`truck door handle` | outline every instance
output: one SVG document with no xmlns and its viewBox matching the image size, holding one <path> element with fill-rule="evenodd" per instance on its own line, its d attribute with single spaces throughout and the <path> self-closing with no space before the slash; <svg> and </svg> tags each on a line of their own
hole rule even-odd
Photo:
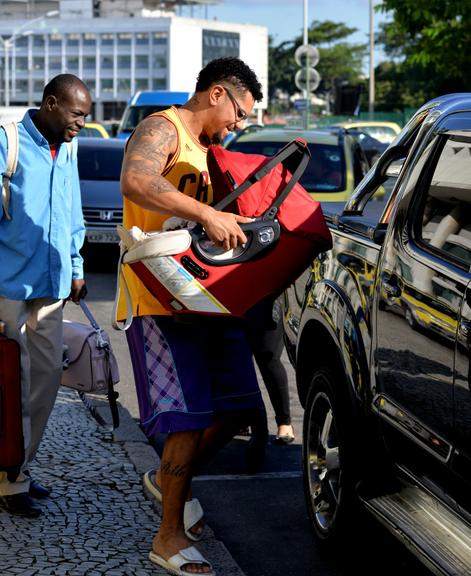
<svg viewBox="0 0 471 576">
<path fill-rule="evenodd" d="M 471 322 L 465 321 L 461 321 L 459 325 L 459 329 L 462 336 L 468 341 L 471 337 Z"/>
<path fill-rule="evenodd" d="M 401 290 L 399 286 L 394 284 L 391 284 L 385 281 L 383 281 L 383 287 L 388 297 L 393 298 L 395 299 L 400 297 L 401 293 Z"/>
</svg>

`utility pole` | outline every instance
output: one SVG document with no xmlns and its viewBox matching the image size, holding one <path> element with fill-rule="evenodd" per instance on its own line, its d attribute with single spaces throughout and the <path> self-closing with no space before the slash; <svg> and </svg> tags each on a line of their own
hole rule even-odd
<svg viewBox="0 0 471 576">
<path fill-rule="evenodd" d="M 374 5 L 373 7 L 374 0 L 369 0 L 369 107 L 368 107 L 370 118 L 374 112 L 375 100 L 375 81 L 374 58 Z"/>
<path fill-rule="evenodd" d="M 310 98 L 310 89 L 309 74 L 310 64 L 309 59 L 310 58 L 306 57 L 305 67 L 306 73 L 306 83 L 304 93 L 305 105 L 304 128 L 309 129 Z M 306 46 L 308 45 L 308 0 L 304 0 L 303 19 L 303 45 Z"/>
</svg>

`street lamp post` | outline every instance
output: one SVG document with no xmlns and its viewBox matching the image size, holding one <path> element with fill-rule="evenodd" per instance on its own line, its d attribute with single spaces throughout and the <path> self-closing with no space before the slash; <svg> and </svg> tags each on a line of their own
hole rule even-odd
<svg viewBox="0 0 471 576">
<path fill-rule="evenodd" d="M 371 120 L 374 112 L 375 102 L 375 80 L 374 57 L 374 0 L 370 0 L 369 3 L 369 115 Z"/>
<path fill-rule="evenodd" d="M 32 30 L 24 30 L 25 28 L 29 28 L 34 25 L 45 20 L 46 18 L 55 16 L 60 13 L 58 10 L 48 11 L 45 15 L 25 22 L 15 30 L 9 38 L 5 39 L 0 36 L 0 40 L 3 46 L 5 66 L 4 79 L 4 98 L 5 106 L 10 106 L 10 93 L 9 89 L 10 85 L 10 73 L 9 50 L 13 47 L 18 36 L 26 36 L 32 34 Z"/>
</svg>

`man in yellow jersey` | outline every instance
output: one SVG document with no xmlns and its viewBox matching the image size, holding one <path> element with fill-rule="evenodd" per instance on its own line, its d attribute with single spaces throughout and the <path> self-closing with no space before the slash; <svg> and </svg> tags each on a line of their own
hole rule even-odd
<svg viewBox="0 0 471 576">
<path fill-rule="evenodd" d="M 160 470 L 148 472 L 144 477 L 145 486 L 163 503 L 163 514 L 160 528 L 154 539 L 150 559 L 174 574 L 214 574 L 211 565 L 190 542 L 200 540 L 203 530 L 203 513 L 198 500 L 191 498 L 191 481 L 195 468 L 202 459 L 222 445 L 240 428 L 240 415 L 263 406 L 249 347 L 242 325 L 230 318 L 185 317 L 184 321 L 170 315 L 129 269 L 126 273 L 132 296 L 134 321 L 127 334 L 135 378 L 142 426 L 149 438 L 158 433 L 168 433 L 163 451 Z M 220 144 L 229 133 L 239 129 L 257 101 L 262 99 L 261 87 L 253 71 L 238 58 L 221 58 L 211 62 L 199 73 L 194 96 L 184 105 L 151 115 L 142 121 L 128 143 L 123 165 L 121 184 L 124 200 L 124 226 L 128 229 L 135 225 L 145 231 L 160 230 L 165 219 L 176 216 L 202 224 L 210 239 L 227 250 L 245 242 L 246 238 L 239 224 L 251 221 L 236 214 L 215 211 L 210 205 L 213 195 L 206 164 L 207 148 L 210 144 Z M 120 318 L 126 316 L 121 302 Z"/>
</svg>

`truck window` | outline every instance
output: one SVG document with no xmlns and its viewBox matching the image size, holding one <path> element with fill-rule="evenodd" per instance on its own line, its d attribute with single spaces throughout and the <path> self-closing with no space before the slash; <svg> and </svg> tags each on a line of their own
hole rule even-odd
<svg viewBox="0 0 471 576">
<path fill-rule="evenodd" d="M 471 265 L 471 138 L 459 136 L 451 136 L 446 139 L 432 174 L 431 180 L 423 198 L 421 211 L 417 220 L 420 224 L 417 240 L 430 249 L 441 254 L 459 265 L 468 269 Z"/>
</svg>

